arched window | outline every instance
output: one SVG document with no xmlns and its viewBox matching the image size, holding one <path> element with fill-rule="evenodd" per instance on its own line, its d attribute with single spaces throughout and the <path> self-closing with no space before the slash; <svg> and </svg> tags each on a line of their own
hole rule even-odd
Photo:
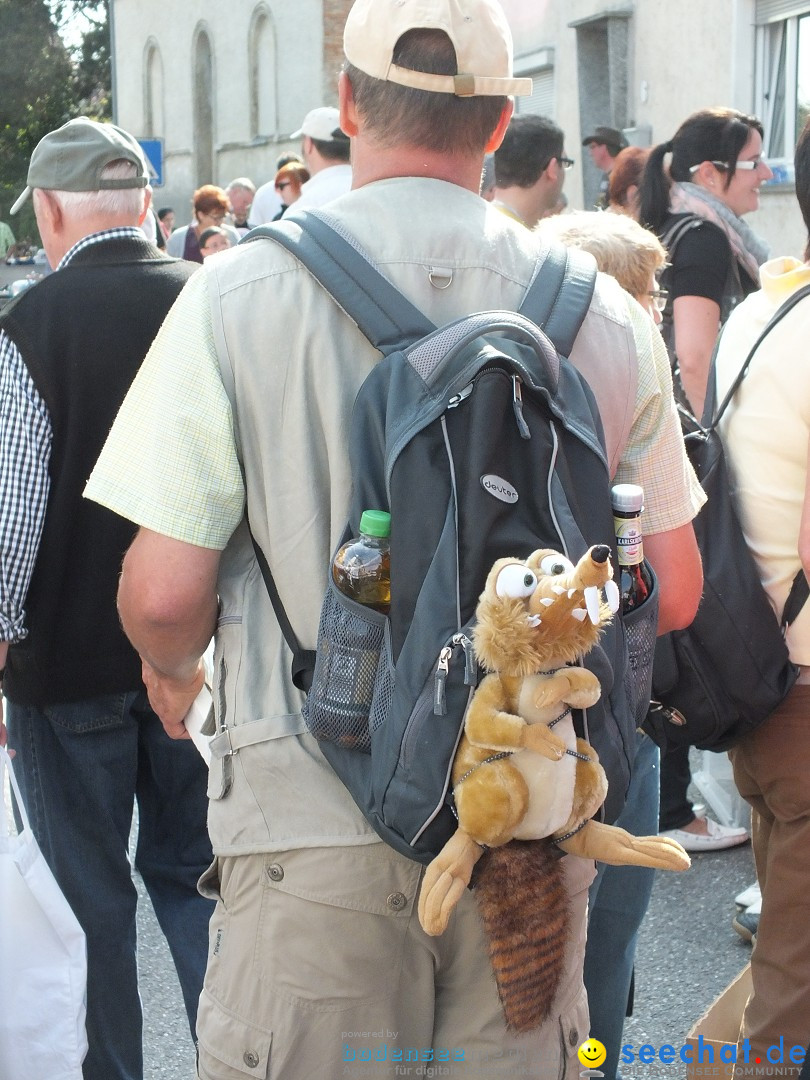
<svg viewBox="0 0 810 1080">
<path fill-rule="evenodd" d="M 146 43 L 143 68 L 144 76 L 143 135 L 150 138 L 165 137 L 164 87 L 162 56 L 155 38 L 150 38 Z"/>
<path fill-rule="evenodd" d="M 277 87 L 276 32 L 272 14 L 265 4 L 261 4 L 255 10 L 251 19 L 248 42 L 250 105 L 250 137 L 273 135 L 277 132 Z"/>
<path fill-rule="evenodd" d="M 203 26 L 197 30 L 193 51 L 193 128 L 196 180 L 197 186 L 214 182 L 214 115 L 213 58 L 211 44 L 208 32 Z"/>
</svg>

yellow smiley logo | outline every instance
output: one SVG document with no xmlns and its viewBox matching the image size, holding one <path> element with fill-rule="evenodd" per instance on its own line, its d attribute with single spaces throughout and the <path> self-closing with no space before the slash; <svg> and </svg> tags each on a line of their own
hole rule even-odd
<svg viewBox="0 0 810 1080">
<path fill-rule="evenodd" d="M 606 1056 L 606 1048 L 602 1043 L 593 1038 L 590 1038 L 580 1046 L 578 1050 L 578 1057 L 581 1064 L 587 1068 L 597 1068 L 604 1063 Z"/>
</svg>

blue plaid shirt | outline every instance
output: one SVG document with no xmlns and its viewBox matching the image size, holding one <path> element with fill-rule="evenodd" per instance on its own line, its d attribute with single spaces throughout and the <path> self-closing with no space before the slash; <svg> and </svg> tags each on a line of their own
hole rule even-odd
<svg viewBox="0 0 810 1080">
<path fill-rule="evenodd" d="M 52 429 L 49 413 L 15 344 L 0 330 L 0 635 L 0 641 L 11 642 L 20 640 L 26 636 L 24 605 L 37 555 L 50 489 L 49 464 L 52 442 Z M 143 239 L 143 232 L 134 226 L 116 228 L 90 234 L 79 241 L 65 254 L 56 269 L 61 270 L 79 252 L 92 245 L 113 238 L 131 237 Z"/>
</svg>

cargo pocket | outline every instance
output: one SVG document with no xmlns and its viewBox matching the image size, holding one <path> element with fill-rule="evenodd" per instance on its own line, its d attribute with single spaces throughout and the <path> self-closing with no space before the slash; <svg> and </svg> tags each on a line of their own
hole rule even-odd
<svg viewBox="0 0 810 1080">
<path fill-rule="evenodd" d="M 249 1077 L 267 1080 L 269 1073 L 272 1032 L 248 1022 L 227 1010 L 204 989 L 200 999 L 197 1022 L 198 1044 L 198 1073 L 200 1080 L 244 1080 Z"/>
<path fill-rule="evenodd" d="M 317 740 L 333 742 L 342 747 L 369 752 L 371 747 L 369 723 L 378 669 L 388 620 L 386 616 L 345 596 L 331 580 L 322 607 L 318 633 L 316 663 L 312 686 L 304 706 L 303 715 L 309 731 Z"/>
<path fill-rule="evenodd" d="M 341 1012 L 374 1005 L 398 992 L 408 931 L 413 917 L 422 866 L 394 854 L 382 842 L 339 850 L 303 849 L 266 857 L 261 908 L 254 961 L 257 979 L 269 983 L 275 995 L 311 1012 Z"/>
</svg>

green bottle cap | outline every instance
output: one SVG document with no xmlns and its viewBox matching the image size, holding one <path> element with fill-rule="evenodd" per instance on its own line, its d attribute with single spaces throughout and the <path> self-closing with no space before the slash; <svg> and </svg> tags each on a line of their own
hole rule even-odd
<svg viewBox="0 0 810 1080">
<path fill-rule="evenodd" d="M 379 510 L 367 510 L 362 513 L 360 524 L 360 532 L 375 537 L 389 537 L 391 529 L 391 517 L 390 513 Z"/>
</svg>

